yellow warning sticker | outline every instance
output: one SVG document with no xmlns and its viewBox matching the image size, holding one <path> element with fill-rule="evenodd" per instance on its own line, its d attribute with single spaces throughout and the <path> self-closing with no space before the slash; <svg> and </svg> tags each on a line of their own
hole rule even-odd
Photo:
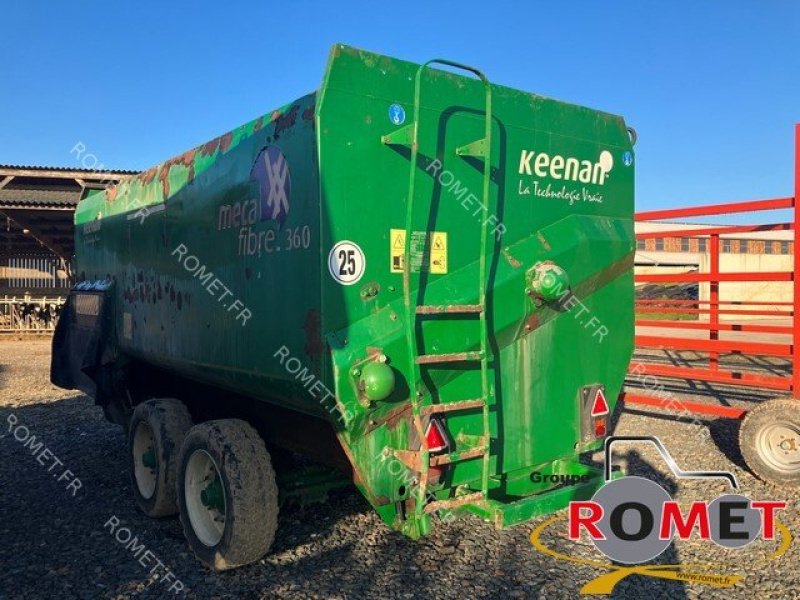
<svg viewBox="0 0 800 600">
<path fill-rule="evenodd" d="M 403 273 L 403 266 L 405 242 L 405 230 L 397 229 L 390 229 L 390 273 Z"/>
<path fill-rule="evenodd" d="M 433 232 L 413 231 L 411 239 L 410 248 L 411 272 L 427 271 L 433 274 L 446 274 L 448 270 L 448 240 L 446 232 Z M 390 244 L 390 273 L 403 273 L 406 236 L 405 229 L 391 229 L 389 238 Z"/>
<path fill-rule="evenodd" d="M 448 253 L 447 232 L 433 232 L 430 253 L 430 272 L 433 274 L 446 274 L 448 269 Z"/>
</svg>

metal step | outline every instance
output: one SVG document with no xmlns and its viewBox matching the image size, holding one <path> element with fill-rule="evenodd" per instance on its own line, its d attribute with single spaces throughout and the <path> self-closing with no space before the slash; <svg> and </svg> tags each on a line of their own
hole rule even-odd
<svg viewBox="0 0 800 600">
<path fill-rule="evenodd" d="M 484 496 L 483 492 L 478 492 L 469 494 L 450 499 L 433 501 L 425 505 L 423 510 L 426 513 L 434 512 L 441 509 L 450 509 L 459 507 L 468 504 L 478 503 L 484 501 Z"/>
<path fill-rule="evenodd" d="M 477 408 L 482 408 L 485 403 L 485 399 L 481 398 L 476 399 L 430 405 L 422 407 L 421 411 L 423 415 L 428 415 L 467 410 Z"/>
<path fill-rule="evenodd" d="M 479 304 L 465 304 L 461 305 L 421 305 L 416 307 L 416 314 L 419 315 L 456 314 L 480 314 L 483 310 L 483 305 Z"/>
<path fill-rule="evenodd" d="M 417 365 L 446 363 L 470 361 L 480 361 L 483 357 L 483 353 L 480 351 L 475 351 L 471 352 L 467 352 L 440 354 L 434 354 L 420 355 L 416 357 L 416 361 Z"/>
<path fill-rule="evenodd" d="M 430 462 L 430 466 L 440 466 L 484 456 L 489 451 L 485 446 L 459 452 L 455 452 L 447 454 L 437 455 L 429 457 Z"/>
</svg>

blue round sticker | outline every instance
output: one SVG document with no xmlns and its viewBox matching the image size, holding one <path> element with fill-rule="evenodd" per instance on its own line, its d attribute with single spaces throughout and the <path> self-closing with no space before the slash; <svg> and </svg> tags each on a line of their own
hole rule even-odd
<svg viewBox="0 0 800 600">
<path fill-rule="evenodd" d="M 633 157 L 631 152 L 630 151 L 626 151 L 623 155 L 623 163 L 626 167 L 631 165 L 633 161 Z"/>
<path fill-rule="evenodd" d="M 402 124 L 405 120 L 405 109 L 400 105 L 394 102 L 389 108 L 388 112 L 390 121 L 394 124 L 398 125 Z"/>
</svg>

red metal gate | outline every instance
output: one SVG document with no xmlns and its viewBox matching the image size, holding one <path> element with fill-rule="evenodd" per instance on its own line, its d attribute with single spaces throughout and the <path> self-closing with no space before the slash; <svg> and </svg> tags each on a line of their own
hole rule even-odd
<svg viewBox="0 0 800 600">
<path fill-rule="evenodd" d="M 729 235 L 782 230 L 795 231 L 800 218 L 800 124 L 795 127 L 795 167 L 794 196 L 779 198 L 636 213 L 636 222 L 653 222 L 687 218 L 792 209 L 792 222 L 683 228 L 679 225 L 668 230 L 636 233 L 637 240 L 701 238 L 707 239 L 709 258 L 708 270 L 676 273 L 642 273 L 635 276 L 636 283 L 708 283 L 708 300 L 680 299 L 637 300 L 637 312 L 660 313 L 698 316 L 698 321 L 653 319 L 636 319 L 637 328 L 646 327 L 664 330 L 664 335 L 636 335 L 636 349 L 686 350 L 698 352 L 708 356 L 707 367 L 701 368 L 665 364 L 637 363 L 636 375 L 702 381 L 762 388 L 776 391 L 776 396 L 800 396 L 800 311 L 800 266 L 796 232 L 793 236 L 794 249 L 790 249 L 793 268 L 789 271 L 724 271 L 720 269 L 720 248 Z M 792 301 L 774 301 L 720 300 L 720 284 L 726 282 L 791 282 Z M 721 368 L 720 354 L 734 353 L 770 357 L 782 357 L 791 362 L 791 376 L 770 375 Z M 679 401 L 681 411 L 692 414 L 740 418 L 746 413 L 745 409 L 684 400 Z M 638 404 L 668 409 L 675 409 L 675 399 L 638 393 L 622 393 L 621 398 L 628 405 Z M 740 322 L 744 316 L 777 317 L 788 320 L 788 324 L 768 324 Z M 791 335 L 791 344 L 752 339 L 765 334 Z M 703 331 L 703 339 L 676 336 L 665 330 Z M 740 339 L 720 340 L 720 332 L 741 332 Z"/>
</svg>

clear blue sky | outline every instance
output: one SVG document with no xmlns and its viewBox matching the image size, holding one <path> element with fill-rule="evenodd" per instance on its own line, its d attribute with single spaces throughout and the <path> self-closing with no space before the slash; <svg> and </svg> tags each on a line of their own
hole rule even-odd
<svg viewBox="0 0 800 600">
<path fill-rule="evenodd" d="M 794 0 L 595 1 L 457 2 L 451 10 L 433 2 L 251 2 L 198 0 L 192 3 L 17 0 L 4 3 L 0 55 L 4 62 L 0 79 L 0 163 L 78 166 L 69 149 L 80 140 L 110 168 L 145 169 L 318 87 L 331 43 L 341 42 L 415 61 L 439 56 L 474 64 L 499 83 L 619 114 L 638 130 L 637 204 L 639 209 L 792 194 L 794 123 L 800 121 L 800 4 Z"/>
</svg>

